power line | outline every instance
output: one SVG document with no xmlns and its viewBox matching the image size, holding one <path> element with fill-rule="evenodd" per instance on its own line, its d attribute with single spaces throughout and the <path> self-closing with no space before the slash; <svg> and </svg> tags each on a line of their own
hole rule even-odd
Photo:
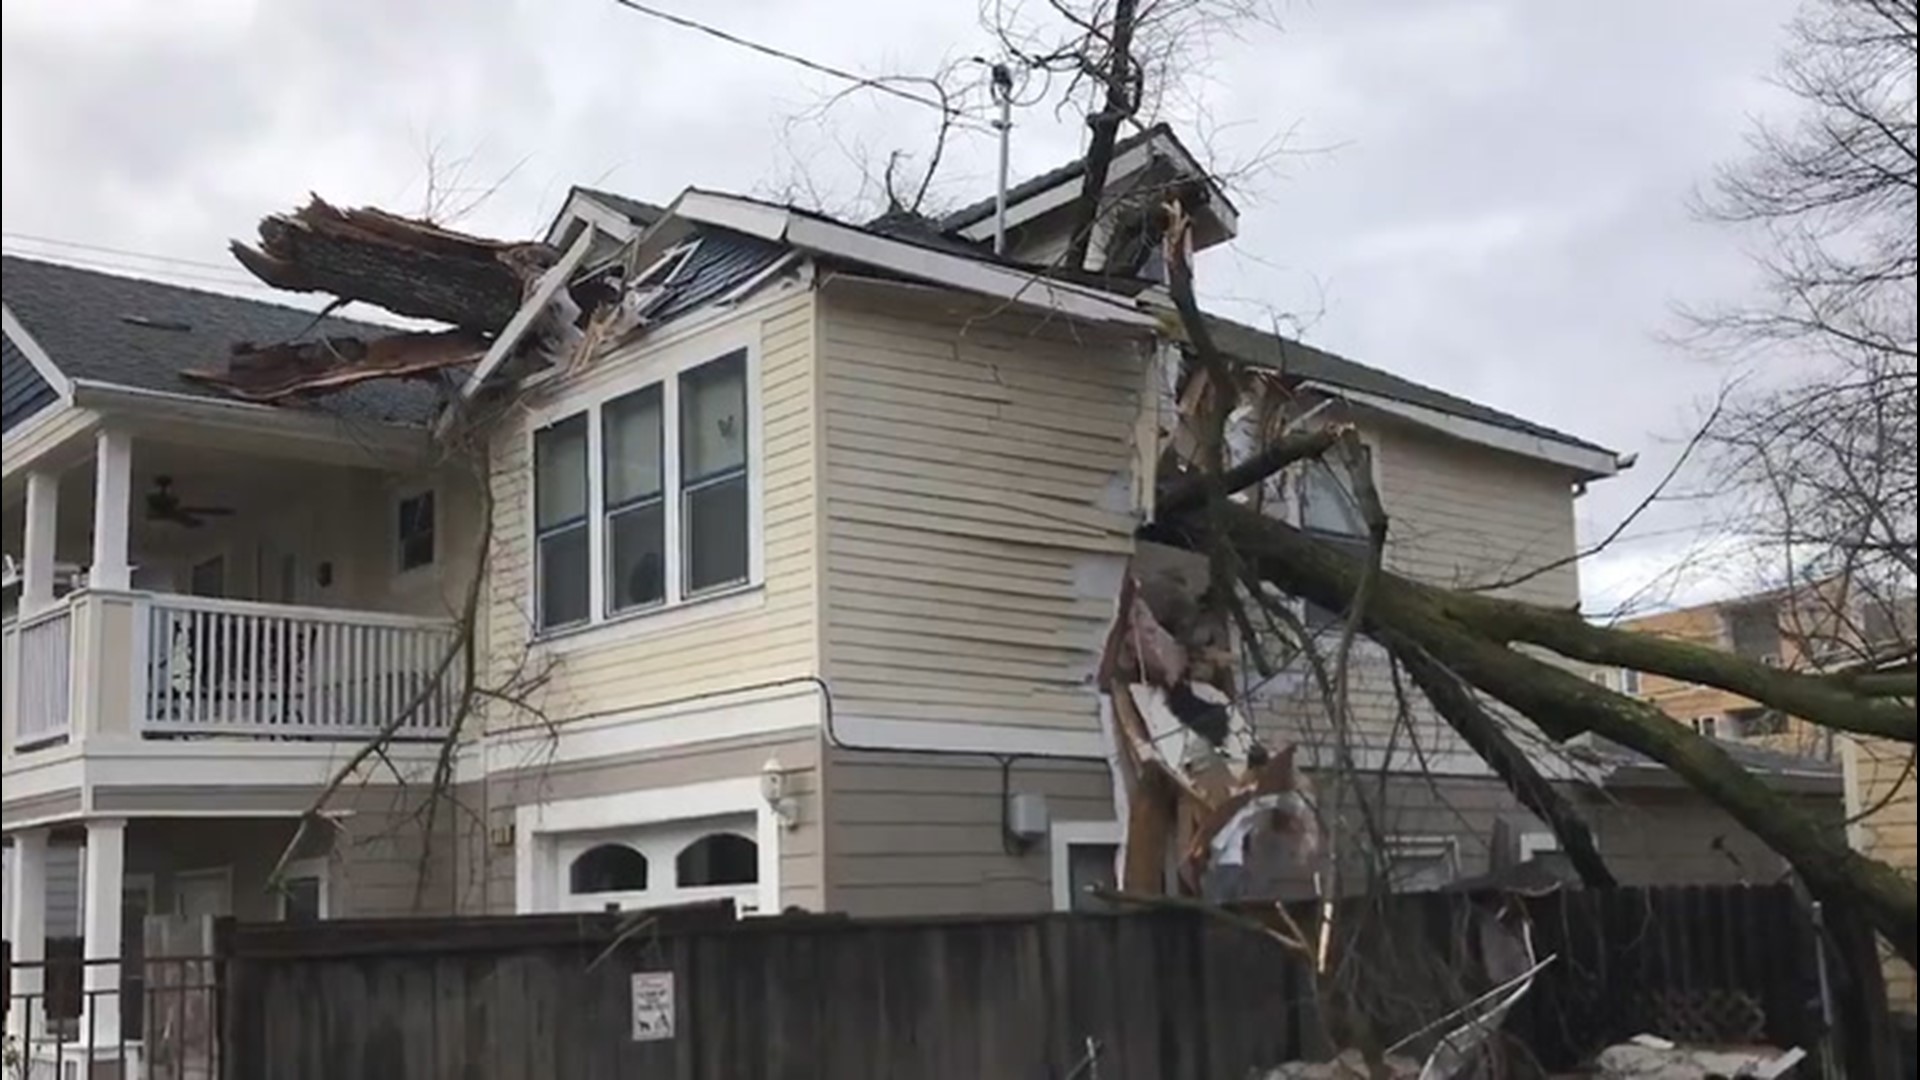
<svg viewBox="0 0 1920 1080">
<path fill-rule="evenodd" d="M 21 241 L 62 249 L 90 252 L 176 265 L 199 268 L 237 275 L 251 279 L 251 275 L 234 264 L 218 264 L 204 261 L 38 235 L 8 231 L 0 234 L 6 240 Z"/>
<path fill-rule="evenodd" d="M 770 46 L 749 40 L 712 26 L 632 0 L 613 0 L 620 6 L 640 14 L 704 34 L 722 41 L 798 65 L 813 71 L 849 82 L 936 110 L 954 120 L 978 124 L 983 122 L 974 117 L 935 99 L 916 94 L 875 78 L 863 76 Z"/>
</svg>

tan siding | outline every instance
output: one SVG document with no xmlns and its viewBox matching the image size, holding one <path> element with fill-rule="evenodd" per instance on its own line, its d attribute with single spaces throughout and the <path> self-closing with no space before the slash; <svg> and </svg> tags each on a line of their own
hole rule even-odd
<svg viewBox="0 0 1920 1080">
<path fill-rule="evenodd" d="M 877 755 L 828 750 L 831 828 L 826 864 L 830 908 L 861 916 L 1004 913 L 1047 910 L 1051 905 L 1049 849 L 1044 841 L 1019 854 L 1009 854 L 1002 845 L 1000 802 L 1003 782 L 998 764 L 977 759 L 924 755 Z M 1012 791 L 1046 795 L 1053 821 L 1113 821 L 1114 811 L 1108 771 L 1103 763 L 1048 762 L 1029 759 L 1014 763 L 1010 779 Z"/>
<path fill-rule="evenodd" d="M 1141 346 L 1124 340 L 1073 339 L 946 296 L 937 302 L 892 294 L 883 303 L 861 288 L 828 288 L 821 323 L 825 448 L 827 575 L 826 659 L 840 715 L 870 719 L 975 722 L 1091 730 L 1098 703 L 1089 680 L 1109 621 L 1120 567 L 1131 548 L 1134 444 L 1146 374 Z"/>
<path fill-rule="evenodd" d="M 700 618 L 698 602 L 681 609 L 691 620 L 656 632 L 647 628 L 647 615 L 627 624 L 564 635 L 532 648 L 535 663 L 555 662 L 541 705 L 555 719 L 606 713 L 810 674 L 815 671 L 815 575 L 813 306 L 804 292 L 739 316 L 760 326 L 765 587 L 756 606 L 719 617 Z M 521 661 L 529 635 L 532 555 L 529 424 L 524 418 L 502 430 L 494 443 L 495 545 L 485 607 L 493 669 L 498 673 Z M 568 401 L 584 403 L 648 356 L 644 351 L 606 356 L 575 383 L 546 393 L 561 416 Z M 739 319 L 717 329 L 721 335 L 739 333 Z"/>
<path fill-rule="evenodd" d="M 1486 585 L 1521 575 L 1576 554 L 1571 474 L 1556 466 L 1474 445 L 1406 424 L 1362 417 L 1359 430 L 1371 450 L 1378 487 L 1391 522 L 1386 560 L 1388 568 L 1418 580 L 1445 586 Z M 1351 732 L 1356 747 L 1380 752 L 1392 746 L 1399 769 L 1420 770 L 1422 754 L 1436 771 L 1483 773 L 1484 768 L 1409 684 L 1404 689 L 1413 723 L 1400 724 L 1400 696 L 1383 652 L 1366 642 L 1355 647 L 1349 696 L 1355 719 Z M 1333 737 L 1324 703 L 1301 662 L 1297 669 L 1264 687 L 1255 717 L 1261 729 L 1331 754 Z M 1570 606 L 1579 602 L 1578 568 L 1570 562 L 1503 592 L 1541 605 Z M 1330 656 L 1339 634 L 1335 628 L 1321 637 L 1321 650 Z"/>
<path fill-rule="evenodd" d="M 1916 875 L 1916 785 L 1912 768 L 1913 748 L 1885 740 L 1851 740 L 1845 756 L 1850 811 L 1863 816 L 1853 829 L 1854 845 L 1871 857 L 1887 863 L 1912 880 Z M 1889 953 L 1885 967 L 1890 1001 L 1910 1012 L 1915 1006 L 1916 986 L 1914 968 Z"/>
</svg>

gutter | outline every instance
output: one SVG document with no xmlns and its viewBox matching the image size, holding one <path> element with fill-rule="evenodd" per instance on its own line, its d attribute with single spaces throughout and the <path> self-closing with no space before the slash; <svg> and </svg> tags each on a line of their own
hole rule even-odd
<svg viewBox="0 0 1920 1080">
<path fill-rule="evenodd" d="M 116 412 L 189 421 L 203 425 L 250 431 L 295 439 L 316 440 L 350 446 L 373 453 L 420 454 L 431 450 L 431 441 L 425 427 L 380 421 L 357 421 L 259 403 L 203 397 L 176 392 L 133 387 L 87 379 L 73 379 L 72 384 L 74 405 L 103 412 Z"/>
</svg>

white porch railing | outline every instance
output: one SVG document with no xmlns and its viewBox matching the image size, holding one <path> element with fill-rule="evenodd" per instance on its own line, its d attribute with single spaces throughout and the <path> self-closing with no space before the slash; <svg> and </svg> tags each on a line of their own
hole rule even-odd
<svg viewBox="0 0 1920 1080">
<path fill-rule="evenodd" d="M 57 607 L 20 620 L 18 624 L 17 665 L 6 676 L 19 679 L 16 749 L 25 749 L 66 738 L 70 730 L 70 675 L 72 659 L 71 610 L 64 602 Z"/>
<path fill-rule="evenodd" d="M 458 637 L 450 622 L 371 613 L 163 595 L 148 596 L 145 709 L 140 719 L 144 736 L 234 735 L 295 739 L 362 738 L 392 722 L 411 706 L 414 711 L 395 729 L 395 738 L 436 738 L 448 729 L 459 700 L 461 663 L 441 664 Z"/>
</svg>

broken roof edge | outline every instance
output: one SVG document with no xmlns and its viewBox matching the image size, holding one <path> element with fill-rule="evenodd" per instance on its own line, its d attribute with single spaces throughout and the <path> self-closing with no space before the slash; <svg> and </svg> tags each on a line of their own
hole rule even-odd
<svg viewBox="0 0 1920 1080">
<path fill-rule="evenodd" d="M 1048 276 L 1044 271 L 1024 269 L 985 257 L 974 257 L 939 249 L 843 223 L 820 213 L 727 193 L 689 187 L 668 209 L 668 214 L 642 239 L 650 239 L 676 219 L 722 228 L 914 278 L 1091 321 L 1143 327 L 1158 326 L 1159 320 L 1126 297 Z"/>
<path fill-rule="evenodd" d="M 122 384 L 83 377 L 73 382 L 73 405 L 102 414 L 129 413 L 222 423 L 306 438 L 329 438 L 373 452 L 415 453 L 429 449 L 427 422 L 351 418 L 319 408 L 286 406 L 231 397 L 191 394 Z"/>
</svg>

